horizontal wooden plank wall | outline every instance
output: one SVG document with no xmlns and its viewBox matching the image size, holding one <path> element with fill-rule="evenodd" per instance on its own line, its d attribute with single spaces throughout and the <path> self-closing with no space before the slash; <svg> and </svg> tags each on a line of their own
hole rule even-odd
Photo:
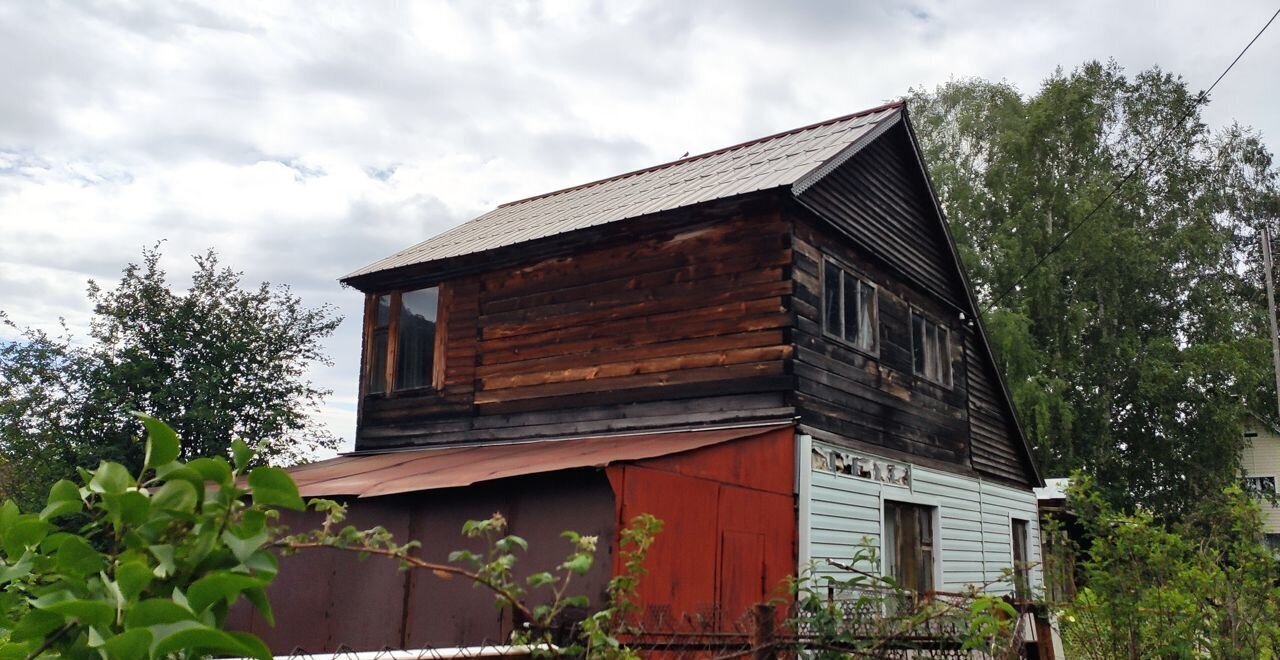
<svg viewBox="0 0 1280 660">
<path fill-rule="evenodd" d="M 790 350 L 783 333 L 788 321 L 783 299 L 791 290 L 785 275 L 789 261 L 788 232 L 779 213 L 762 217 L 744 218 L 691 228 L 627 245 L 542 262 L 524 268 L 483 276 L 481 286 L 475 403 L 481 414 L 569 407 L 611 393 L 625 392 L 626 401 L 662 399 L 667 388 L 703 384 L 708 395 L 716 392 L 715 382 L 766 379 L 784 376 L 784 361 Z"/>
<path fill-rule="evenodd" d="M 793 414 L 784 397 L 792 383 L 788 362 L 793 350 L 789 337 L 790 229 L 773 203 L 733 216 L 651 231 L 643 239 L 595 248 L 447 283 L 445 388 L 439 395 L 365 400 L 356 446 L 364 449 L 478 440 L 502 440 L 785 417 Z"/>
<path fill-rule="evenodd" d="M 965 467 L 969 464 L 967 392 L 963 346 L 956 340 L 965 333 L 954 313 L 899 280 L 869 256 L 816 219 L 798 214 L 793 223 L 795 343 L 796 405 L 804 423 L 870 445 Z M 823 251 L 855 269 L 858 274 L 879 286 L 879 356 L 867 355 L 822 334 L 819 272 Z M 953 380 L 951 388 L 938 385 L 914 375 L 911 351 L 910 306 L 919 307 L 936 320 L 947 323 L 953 334 L 951 361 Z"/>
</svg>

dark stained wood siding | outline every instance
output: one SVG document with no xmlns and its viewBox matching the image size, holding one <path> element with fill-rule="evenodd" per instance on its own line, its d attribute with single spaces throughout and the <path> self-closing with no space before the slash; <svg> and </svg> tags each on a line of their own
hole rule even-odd
<svg viewBox="0 0 1280 660">
<path fill-rule="evenodd" d="M 904 124 L 899 124 L 865 147 L 848 161 L 799 195 L 800 201 L 826 219 L 847 232 L 859 243 L 907 278 L 961 309 L 968 307 L 968 298 L 954 265 L 947 238 L 942 231 L 938 216 Z"/>
<path fill-rule="evenodd" d="M 1015 426 L 995 371 L 996 366 L 975 334 L 970 334 L 965 343 L 966 361 L 969 365 L 969 405 L 972 434 L 972 460 L 974 467 L 983 472 L 1015 483 L 1024 484 L 1029 482 L 1030 469 Z"/>
<path fill-rule="evenodd" d="M 511 439 L 789 416 L 783 394 L 792 386 L 787 363 L 793 349 L 789 338 L 790 231 L 777 207 L 769 203 L 748 213 L 651 232 L 643 239 L 589 249 L 512 268 L 504 268 L 446 284 L 444 388 L 428 396 L 368 397 L 364 402 L 356 446 L 362 449 L 457 441 Z"/>
<path fill-rule="evenodd" d="M 871 256 L 801 209 L 797 211 L 793 239 L 795 291 L 792 304 L 795 315 L 795 344 L 796 404 L 803 423 L 854 441 L 962 468 L 968 467 L 967 385 L 962 346 L 958 339 L 965 333 L 955 313 L 898 279 Z M 854 269 L 857 274 L 879 287 L 879 354 L 871 356 L 823 335 L 819 270 L 824 252 Z M 938 385 L 914 375 L 911 351 L 910 311 L 913 306 L 950 328 L 952 335 L 950 360 L 953 374 L 951 388 Z"/>
</svg>

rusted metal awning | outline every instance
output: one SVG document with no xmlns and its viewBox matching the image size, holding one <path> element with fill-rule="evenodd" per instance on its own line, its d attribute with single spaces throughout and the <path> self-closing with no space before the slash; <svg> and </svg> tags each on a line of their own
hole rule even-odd
<svg viewBox="0 0 1280 660">
<path fill-rule="evenodd" d="M 365 497 L 457 487 L 509 477 L 591 467 L 602 468 L 610 464 L 669 455 L 775 431 L 789 425 L 772 425 L 706 430 L 697 430 L 533 441 L 524 443 L 454 446 L 376 454 L 351 454 L 290 469 L 302 495 L 307 497 L 349 495 Z"/>
</svg>

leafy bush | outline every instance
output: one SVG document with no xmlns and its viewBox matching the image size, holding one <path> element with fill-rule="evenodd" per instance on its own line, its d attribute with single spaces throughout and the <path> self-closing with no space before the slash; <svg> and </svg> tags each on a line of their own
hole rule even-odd
<svg viewBox="0 0 1280 660">
<path fill-rule="evenodd" d="M 8 635 L 0 650 L 0 658 L 31 658 L 45 653 L 68 658 L 109 658 L 121 660 L 168 657 L 185 658 L 215 654 L 270 658 L 268 648 L 254 635 L 223 630 L 229 608 L 242 595 L 270 622 L 272 614 L 265 590 L 277 573 L 277 560 L 268 547 L 275 508 L 303 509 L 294 481 L 281 469 L 269 467 L 247 468 L 255 453 L 240 440 L 234 444 L 231 463 L 220 457 L 180 461 L 180 443 L 172 428 L 153 418 L 139 414 L 148 431 L 142 470 L 135 476 L 119 463 L 102 462 L 96 470 L 80 470 L 81 485 L 63 479 L 54 484 L 41 513 L 22 513 L 11 500 L 0 507 L 0 628 Z M 236 481 L 247 476 L 247 488 Z"/>
<path fill-rule="evenodd" d="M 1070 657 L 1097 659 L 1126 658 L 1274 658 L 1280 645 L 1280 565 L 1261 541 L 1261 521 L 1258 504 L 1237 487 L 1228 487 L 1220 496 L 1201 502 L 1185 521 L 1172 526 L 1158 523 L 1151 512 L 1141 509 L 1131 513 L 1116 512 L 1100 497 L 1087 477 L 1077 477 L 1069 499 L 1093 541 L 1082 566 L 1086 587 L 1060 611 L 1063 636 Z"/>
</svg>

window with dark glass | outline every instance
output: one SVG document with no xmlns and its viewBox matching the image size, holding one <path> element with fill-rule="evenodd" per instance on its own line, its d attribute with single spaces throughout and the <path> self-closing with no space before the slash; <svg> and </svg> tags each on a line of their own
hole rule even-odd
<svg viewBox="0 0 1280 660">
<path fill-rule="evenodd" d="M 934 530 L 933 521 L 936 507 L 886 500 L 884 516 L 886 574 L 892 577 L 900 588 L 923 594 L 934 590 Z"/>
<path fill-rule="evenodd" d="M 942 325 L 913 310 L 911 314 L 912 349 L 914 373 L 927 379 L 946 386 L 950 386 L 952 377 L 951 368 L 949 338 L 949 329 Z"/>
<path fill-rule="evenodd" d="M 371 311 L 367 390 L 371 394 L 426 388 L 433 385 L 439 298 L 438 286 L 416 290 L 397 292 L 377 296 Z"/>
<path fill-rule="evenodd" d="M 1013 570 L 1015 593 L 1019 598 L 1025 599 L 1030 598 L 1030 562 L 1028 550 L 1029 538 L 1029 524 L 1027 520 L 1019 519 L 1011 520 Z"/>
<path fill-rule="evenodd" d="M 1243 479 L 1242 489 L 1247 493 L 1257 497 L 1264 497 L 1277 492 L 1276 485 L 1276 477 L 1272 476 L 1248 476 Z"/>
<path fill-rule="evenodd" d="M 823 270 L 823 313 L 825 333 L 868 352 L 876 352 L 878 347 L 877 316 L 878 312 L 876 287 L 854 275 L 834 261 L 825 258 Z"/>
</svg>

